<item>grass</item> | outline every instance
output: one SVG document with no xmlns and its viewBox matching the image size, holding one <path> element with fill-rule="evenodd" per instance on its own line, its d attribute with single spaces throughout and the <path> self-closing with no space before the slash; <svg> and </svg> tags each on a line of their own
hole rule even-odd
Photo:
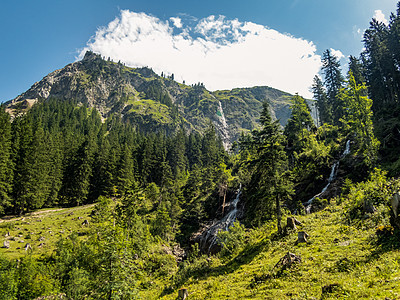
<svg viewBox="0 0 400 300">
<path fill-rule="evenodd" d="M 56 243 L 59 239 L 67 237 L 72 231 L 79 232 L 83 238 L 89 227 L 81 224 L 88 219 L 90 227 L 90 215 L 93 205 L 87 205 L 73 208 L 59 209 L 42 209 L 20 217 L 6 218 L 0 219 L 0 233 L 1 247 L 6 239 L 10 244 L 10 248 L 0 248 L 0 253 L 10 258 L 17 259 L 28 254 L 24 247 L 28 242 L 32 248 L 32 255 L 37 256 L 50 255 L 53 251 Z"/>
<path fill-rule="evenodd" d="M 150 116 L 152 119 L 162 124 L 169 124 L 173 122 L 170 116 L 170 109 L 165 105 L 160 103 L 153 100 L 141 100 L 139 101 L 135 101 L 131 104 L 130 111 L 131 113 L 135 113 L 137 114 Z"/>
<path fill-rule="evenodd" d="M 362 229 L 346 225 L 342 206 L 334 205 L 312 215 L 297 217 L 304 224 L 297 229 L 304 230 L 310 235 L 308 243 L 296 244 L 297 232 L 293 231 L 287 236 L 278 238 L 270 226 L 249 231 L 246 245 L 229 258 L 219 257 L 202 257 L 181 267 L 174 279 L 161 295 L 160 299 L 176 299 L 178 289 L 184 287 L 188 289 L 191 299 L 386 299 L 400 299 L 400 249 L 390 249 L 378 244 L 374 228 Z M 302 262 L 285 269 L 274 266 L 288 251 L 301 257 Z"/>
<path fill-rule="evenodd" d="M 189 299 L 386 299 L 400 299 L 400 242 L 398 236 L 391 236 L 391 243 L 379 241 L 376 235 L 376 222 L 370 221 L 378 218 L 373 215 L 363 221 L 364 227 L 358 222 L 349 223 L 345 213 L 346 207 L 345 203 L 337 204 L 333 200 L 330 206 L 319 212 L 304 216 L 295 216 L 303 225 L 283 236 L 277 235 L 274 223 L 268 223 L 260 228 L 243 230 L 242 242 L 230 253 L 226 252 L 215 256 L 201 256 L 189 259 L 179 265 L 178 269 L 170 264 L 174 257 L 168 257 L 159 249 L 149 250 L 148 256 L 152 257 L 157 254 L 158 259 L 165 270 L 159 271 L 155 269 L 154 274 L 138 278 L 138 285 L 142 299 L 176 299 L 180 288 L 187 288 L 189 292 Z M 58 239 L 63 238 L 73 231 L 81 232 L 81 238 L 85 238 L 85 232 L 89 229 L 81 224 L 85 220 L 91 222 L 90 215 L 92 205 L 66 209 L 45 209 L 17 218 L 2 219 L 0 223 L 0 231 L 2 238 L 10 241 L 10 249 L 0 248 L 1 252 L 10 258 L 16 259 L 27 254 L 23 248 L 27 242 L 32 245 L 32 255 L 39 256 L 51 254 Z M 275 266 L 288 251 L 301 258 L 301 262 L 285 268 Z M 308 243 L 296 244 L 298 231 L 306 231 L 309 235 Z M 10 237 L 3 237 L 9 231 Z"/>
</svg>

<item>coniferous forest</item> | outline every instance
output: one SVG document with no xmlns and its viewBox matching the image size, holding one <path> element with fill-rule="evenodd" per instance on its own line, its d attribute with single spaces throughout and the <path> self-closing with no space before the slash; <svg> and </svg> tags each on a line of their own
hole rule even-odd
<svg viewBox="0 0 400 300">
<path fill-rule="evenodd" d="M 225 150 L 222 136 L 211 121 L 202 133 L 179 125 L 174 129 L 140 130 L 133 119 L 125 119 L 117 112 L 105 118 L 94 107 L 76 100 L 41 99 L 28 110 L 15 111 L 10 116 L 6 103 L 0 109 L 0 228 L 3 246 L 0 256 L 0 299 L 177 299 L 187 292 L 190 299 L 397 299 L 400 295 L 400 219 L 399 215 L 400 168 L 400 1 L 387 26 L 373 19 L 364 35 L 364 50 L 358 57 L 351 56 L 347 70 L 342 70 L 338 59 L 328 49 L 323 53 L 321 73 L 315 76 L 312 88 L 314 96 L 311 102 L 296 94 L 291 99 L 291 114 L 284 128 L 271 114 L 271 104 L 264 101 L 257 129 L 245 132 Z M 175 120 L 179 119 L 179 107 L 156 88 L 149 88 L 148 97 L 158 104 L 174 108 Z M 312 115 L 310 103 L 316 107 L 317 115 Z"/>
</svg>

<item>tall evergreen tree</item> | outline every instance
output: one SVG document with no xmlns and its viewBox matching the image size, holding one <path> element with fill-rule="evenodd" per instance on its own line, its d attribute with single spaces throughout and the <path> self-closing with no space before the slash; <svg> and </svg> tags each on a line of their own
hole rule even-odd
<svg viewBox="0 0 400 300">
<path fill-rule="evenodd" d="M 12 148 L 11 147 L 11 123 L 9 114 L 5 110 L 3 106 L 0 106 L 0 214 L 3 214 L 7 208 L 11 206 L 12 200 L 11 196 L 12 188 L 13 169 L 13 165 L 11 155 Z"/>
<path fill-rule="evenodd" d="M 313 81 L 312 89 L 318 112 L 318 121 L 319 125 L 321 125 L 325 123 L 332 123 L 332 108 L 328 100 L 325 89 L 321 80 L 319 76 L 316 75 L 314 78 L 314 83 Z"/>
<path fill-rule="evenodd" d="M 341 72 L 340 64 L 337 58 L 333 55 L 328 48 L 323 54 L 322 63 L 322 71 L 324 75 L 324 84 L 326 88 L 327 97 L 330 108 L 331 106 L 333 121 L 334 126 L 339 124 L 339 120 L 342 114 L 342 106 L 338 100 L 338 95 L 344 81 L 344 78 Z"/>
<path fill-rule="evenodd" d="M 243 148 L 251 149 L 253 156 L 248 164 L 252 171 L 248 194 L 249 197 L 248 206 L 249 215 L 253 215 L 253 222 L 258 223 L 263 222 L 269 216 L 276 215 L 278 230 L 280 233 L 282 229 L 281 222 L 281 203 L 289 198 L 292 191 L 292 184 L 289 177 L 288 162 L 286 154 L 284 150 L 285 146 L 285 139 L 280 129 L 278 121 L 272 121 L 269 110 L 269 106 L 266 101 L 263 106 L 263 110 L 260 117 L 261 130 L 253 131 L 251 138 Z"/>
</svg>

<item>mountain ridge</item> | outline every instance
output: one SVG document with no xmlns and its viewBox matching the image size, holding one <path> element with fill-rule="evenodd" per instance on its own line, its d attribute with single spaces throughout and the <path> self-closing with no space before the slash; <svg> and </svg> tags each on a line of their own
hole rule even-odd
<svg viewBox="0 0 400 300">
<path fill-rule="evenodd" d="M 123 119 L 132 123 L 141 131 L 163 130 L 167 132 L 173 132 L 180 128 L 202 132 L 212 122 L 227 144 L 237 140 L 242 132 L 247 132 L 257 128 L 259 115 L 264 101 L 269 101 L 271 105 L 271 115 L 284 126 L 290 116 L 290 100 L 293 95 L 267 86 L 259 86 L 247 88 L 237 88 L 229 90 L 208 91 L 201 82 L 190 86 L 173 81 L 173 76 L 167 77 L 157 75 L 152 69 L 147 67 L 135 68 L 127 67 L 120 62 L 113 62 L 102 57 L 98 54 L 88 51 L 82 60 L 69 64 L 63 68 L 53 71 L 16 98 L 5 103 L 7 111 L 13 115 L 19 111 L 28 109 L 35 103 L 42 99 L 56 98 L 62 100 L 72 99 L 87 106 L 96 108 L 104 120 L 113 114 L 120 114 Z M 223 110 L 224 122 L 220 120 L 219 110 Z"/>
</svg>

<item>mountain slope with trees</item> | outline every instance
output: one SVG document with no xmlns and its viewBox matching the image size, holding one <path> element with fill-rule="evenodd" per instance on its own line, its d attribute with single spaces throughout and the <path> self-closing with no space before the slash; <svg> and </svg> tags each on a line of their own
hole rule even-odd
<svg viewBox="0 0 400 300">
<path fill-rule="evenodd" d="M 388 26 L 373 20 L 365 35 L 365 50 L 359 59 L 352 57 L 345 77 L 336 58 L 328 49 L 323 56 L 321 75 L 315 77 L 313 89 L 318 115 L 315 122 L 307 101 L 297 94 L 289 98 L 290 111 L 284 127 L 274 118 L 271 101 L 264 101 L 269 93 L 287 97 L 269 88 L 255 88 L 210 92 L 201 84 L 190 87 L 178 84 L 170 78 L 158 77 L 149 69 L 129 69 L 122 65 L 108 62 L 93 54 L 70 68 L 91 62 L 101 62 L 108 68 L 114 68 L 147 88 L 127 99 L 118 97 L 120 106 L 113 106 L 116 102 L 91 103 L 89 98 L 70 99 L 50 98 L 60 85 L 51 85 L 48 95 L 31 107 L 25 96 L 0 108 L 0 211 L 7 216 L 0 223 L 3 245 L 0 251 L 0 299 L 39 299 L 44 296 L 72 299 L 176 299 L 179 290 L 199 299 L 253 298 L 258 299 L 296 299 L 399 298 L 400 194 L 398 139 L 399 108 L 396 81 L 400 11 L 399 1 L 397 14 L 393 14 Z M 231 135 L 222 130 L 237 108 L 255 107 L 262 102 L 258 125 L 236 125 L 243 129 L 229 152 L 224 146 L 225 138 Z M 63 216 L 50 213 L 47 220 L 35 221 L 29 213 L 44 207 L 65 208 Z M 80 224 L 72 214 L 74 208 L 87 204 L 80 211 L 88 218 Z M 101 82 L 97 85 L 87 78 L 90 89 L 83 91 L 103 91 Z M 247 110 L 240 122 L 253 122 L 253 110 Z M 50 245 L 38 244 L 48 238 Z M 131 78 L 123 72 L 134 72 Z M 155 88 L 154 81 L 159 82 L 160 88 Z M 229 107 L 223 103 L 237 103 Z"/>
<path fill-rule="evenodd" d="M 71 100 L 97 110 L 103 119 L 116 115 L 121 116 L 122 121 L 130 123 L 142 132 L 149 132 L 162 131 L 170 133 L 177 132 L 179 128 L 189 131 L 203 132 L 212 121 L 220 132 L 220 115 L 216 114 L 220 109 L 219 101 L 226 119 L 228 135 L 227 140 L 230 144 L 237 139 L 242 131 L 248 132 L 257 127 L 257 120 L 262 109 L 262 104 L 265 100 L 270 102 L 272 115 L 284 125 L 290 113 L 290 94 L 268 87 L 243 88 L 231 90 L 211 92 L 201 83 L 190 86 L 173 81 L 173 76 L 157 75 L 150 67 L 130 68 L 119 62 L 115 63 L 92 52 L 87 52 L 83 59 L 51 73 L 35 84 L 27 91 L 16 98 L 6 103 L 7 111 L 14 115 L 31 107 L 34 103 L 48 99 Z"/>
</svg>

